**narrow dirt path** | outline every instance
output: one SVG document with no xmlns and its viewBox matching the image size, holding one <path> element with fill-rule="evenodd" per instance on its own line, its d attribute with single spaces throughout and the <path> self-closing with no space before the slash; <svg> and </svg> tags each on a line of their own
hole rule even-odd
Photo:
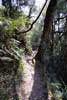
<svg viewBox="0 0 67 100">
<path fill-rule="evenodd" d="M 24 63 L 25 67 L 24 65 L 23 77 L 22 82 L 18 91 L 19 99 L 20 100 L 46 100 L 44 99 L 44 95 L 43 82 L 41 77 L 41 73 L 39 69 L 34 67 L 34 66 L 31 65 L 31 59 L 29 64 L 29 62 L 26 62 L 32 57 L 26 56 L 28 57 L 24 58 Z"/>
<path fill-rule="evenodd" d="M 24 63 L 24 71 L 22 72 L 17 71 L 15 74 L 15 71 L 12 66 L 10 62 L 10 65 L 9 70 L 8 67 L 4 71 L 0 72 L 0 100 L 46 100 L 44 97 L 44 93 L 45 91 L 43 87 L 44 86 L 44 82 L 42 76 L 43 78 L 42 73 L 42 65 L 41 68 L 36 66 L 37 67 L 33 66 L 33 65 L 31 61 L 32 57 L 36 56 L 35 55 L 29 56 L 27 55 L 22 58 L 22 63 Z M 11 66 L 12 69 L 10 69 Z"/>
</svg>

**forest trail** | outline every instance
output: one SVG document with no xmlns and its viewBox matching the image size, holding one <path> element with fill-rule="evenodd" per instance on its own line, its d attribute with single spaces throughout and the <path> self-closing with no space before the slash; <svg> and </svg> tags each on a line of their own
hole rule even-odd
<svg viewBox="0 0 67 100">
<path fill-rule="evenodd" d="M 41 77 L 41 73 L 39 69 L 40 68 L 35 68 L 31 63 L 31 59 L 28 63 L 28 60 L 32 58 L 31 56 L 26 56 L 24 59 L 24 63 L 25 67 L 24 65 L 23 77 L 21 85 L 20 83 L 20 88 L 18 90 L 19 100 L 44 100 L 44 95 L 43 82 Z"/>
<path fill-rule="evenodd" d="M 0 100 L 45 100 L 44 97 L 44 91 L 43 84 L 44 82 L 42 78 L 42 72 L 41 72 L 42 70 L 41 69 L 43 68 L 35 67 L 36 66 L 32 64 L 32 60 L 31 60 L 35 55 L 30 56 L 26 55 L 27 56 L 22 57 L 22 63 L 24 63 L 24 70 L 20 72 L 18 70 L 16 74 L 14 70 L 9 68 L 8 71 L 6 67 L 4 73 L 3 70 L 0 74 Z M 13 68 L 12 66 L 11 68 Z"/>
</svg>

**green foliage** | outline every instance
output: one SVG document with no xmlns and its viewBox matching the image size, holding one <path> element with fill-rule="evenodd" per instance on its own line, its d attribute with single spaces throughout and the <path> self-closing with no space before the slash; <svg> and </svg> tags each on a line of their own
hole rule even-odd
<svg viewBox="0 0 67 100">
<path fill-rule="evenodd" d="M 63 98 L 67 99 L 67 85 L 64 85 L 64 88 L 62 88 L 62 84 L 58 82 L 56 83 L 50 83 L 49 85 L 52 92 L 53 96 L 55 99 L 56 100 L 61 100 Z"/>
<path fill-rule="evenodd" d="M 0 11 L 1 9 L 0 22 L 0 27 L 1 25 L 0 29 L 1 31 L 0 32 L 1 32 L 3 37 L 2 40 L 4 40 L 8 38 L 9 40 L 10 50 L 5 49 L 7 50 L 6 55 L 5 57 L 5 54 L 2 58 L 3 61 L 5 58 L 5 61 L 9 59 L 9 61 L 12 57 L 13 61 L 15 59 L 17 61 L 19 61 L 19 64 L 17 64 L 18 68 L 18 70 L 20 73 L 23 72 L 24 65 L 22 61 L 21 62 L 21 57 L 22 57 L 25 51 L 25 49 L 23 48 L 21 48 L 18 46 L 20 42 L 19 40 L 18 42 L 19 42 L 18 44 L 17 42 L 17 40 L 12 38 L 13 35 L 15 34 L 16 35 L 15 31 L 13 30 L 18 29 L 18 31 L 22 30 L 23 29 L 24 31 L 24 27 L 25 29 L 28 22 L 29 24 L 29 20 L 24 14 L 17 11 L 12 10 L 11 13 L 14 14 L 10 17 L 12 17 L 11 19 L 9 16 L 5 16 L 4 13 L 4 9 L 6 12 L 6 9 L 1 7 Z M 27 36 L 25 33 L 26 40 L 28 41 L 26 46 L 28 46 L 25 48 L 28 48 L 28 52 L 31 53 L 32 52 L 30 44 L 30 40 L 31 36 L 30 38 L 31 35 L 28 34 Z M 0 46 L 1 48 L 2 49 L 0 50 L 5 52 L 6 51 L 2 48 L 6 46 L 5 45 L 1 40 Z M 0 52 L 1 54 L 4 52 Z M 9 58 L 8 56 L 9 54 Z"/>
<path fill-rule="evenodd" d="M 57 9 L 60 11 L 66 12 L 67 11 L 67 7 L 66 4 L 67 6 L 67 1 L 63 0 L 59 0 L 57 5 Z"/>
<path fill-rule="evenodd" d="M 6 10 L 6 8 L 2 7 L 0 7 L 0 12 L 1 10 L 0 14 L 1 12 L 0 18 L 0 22 L 1 26 L 0 24 L 1 28 L 2 29 L 0 29 L 2 33 L 5 33 L 5 36 L 8 37 L 12 37 L 13 33 L 14 35 L 14 30 L 17 29 L 19 30 L 21 27 L 21 29 L 26 27 L 26 24 L 29 23 L 29 19 L 21 12 L 17 11 L 13 11 L 12 13 L 13 17 L 11 19 L 8 15 L 8 17 L 4 15 L 4 10 Z M 8 12 L 8 11 L 7 10 L 7 12 Z"/>
<path fill-rule="evenodd" d="M 61 100 L 61 99 L 63 95 L 62 91 L 60 91 L 61 85 L 60 83 L 50 83 L 50 88 L 54 99 L 55 97 L 55 100 Z"/>
<path fill-rule="evenodd" d="M 4 6 L 0 6 L 0 16 L 4 16 L 4 11 L 5 13 L 6 9 Z"/>
<path fill-rule="evenodd" d="M 19 32 L 21 30 L 25 30 L 28 26 L 26 25 L 28 25 L 30 20 L 29 19 L 29 18 L 25 16 L 22 12 L 17 10 L 13 8 L 12 8 L 11 12 L 12 16 L 11 17 L 9 16 L 5 16 L 4 14 L 4 10 L 7 11 L 8 13 L 8 9 L 4 7 L 4 9 L 1 7 L 1 10 L 3 14 L 2 15 L 1 17 L 0 15 L 0 27 L 1 25 L 0 30 L 2 34 L 1 40 L 6 40 L 7 38 L 11 38 L 16 35 L 17 38 L 16 32 Z M 18 38 L 19 42 L 21 39 L 27 39 L 26 40 L 26 47 L 28 51 L 28 52 L 30 55 L 32 51 L 31 46 L 31 41 L 30 43 L 31 39 L 31 34 L 25 34 L 25 38 L 22 36 L 22 38 L 19 34 L 20 38 L 19 40 Z M 15 52 L 14 50 L 13 52 Z M 23 40 L 23 41 L 24 41 L 25 40 Z M 14 49 L 15 49 L 15 48 L 14 47 Z"/>
<path fill-rule="evenodd" d="M 6 34 L 4 35 L 7 37 L 12 37 L 13 33 L 14 35 L 14 30 L 18 28 L 19 29 L 21 27 L 25 27 L 25 23 L 27 23 L 28 19 L 27 19 L 23 16 L 20 17 L 16 19 L 9 19 L 11 18 L 7 19 L 4 17 L 1 18 L 0 16 L 0 20 L 2 24 L 2 30 L 1 31 Z"/>
<path fill-rule="evenodd" d="M 20 41 L 16 41 L 15 39 L 12 39 L 11 44 L 11 53 L 15 58 L 16 60 L 20 60 L 22 56 L 24 53 L 24 49 L 22 47 L 22 49 L 18 47 L 18 44 L 20 43 L 16 43 Z"/>
</svg>

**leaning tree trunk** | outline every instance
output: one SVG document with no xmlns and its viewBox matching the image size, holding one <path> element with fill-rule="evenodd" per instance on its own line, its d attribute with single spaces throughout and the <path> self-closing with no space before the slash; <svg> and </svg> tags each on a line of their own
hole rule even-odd
<svg viewBox="0 0 67 100">
<path fill-rule="evenodd" d="M 54 9 L 56 5 L 56 1 L 58 0 L 51 0 L 47 10 L 46 15 L 44 22 L 44 26 L 43 33 L 42 35 L 40 44 L 37 55 L 36 54 L 36 59 L 40 60 L 40 61 L 43 59 L 44 53 L 45 53 L 49 53 L 45 51 L 47 51 L 47 49 L 49 49 L 50 44 L 51 44 L 49 40 L 49 34 L 51 33 L 52 29 L 52 21 L 53 17 Z"/>
<path fill-rule="evenodd" d="M 47 10 L 46 15 L 44 22 L 44 26 L 43 33 L 41 39 L 40 45 L 37 53 L 35 59 L 37 60 L 35 61 L 39 63 L 39 66 L 41 66 L 43 70 L 44 76 L 44 85 L 46 91 L 47 89 L 47 76 L 46 69 L 49 61 L 49 57 L 50 53 L 49 55 L 50 50 L 49 52 L 51 44 L 50 42 L 49 35 L 52 30 L 52 24 L 53 14 L 55 9 L 56 3 L 57 5 L 57 0 L 50 0 L 49 3 Z M 47 94 L 48 96 L 48 92 L 47 90 Z M 47 98 L 44 99 L 47 100 Z"/>
</svg>

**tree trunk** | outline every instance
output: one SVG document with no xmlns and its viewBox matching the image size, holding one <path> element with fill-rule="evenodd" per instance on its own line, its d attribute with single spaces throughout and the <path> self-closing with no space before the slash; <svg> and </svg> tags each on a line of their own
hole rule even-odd
<svg viewBox="0 0 67 100">
<path fill-rule="evenodd" d="M 52 44 L 51 44 L 49 36 L 52 30 L 52 24 L 53 14 L 55 9 L 56 3 L 57 5 L 57 0 L 51 0 L 48 6 L 45 19 L 44 22 L 44 26 L 43 33 L 41 39 L 40 45 L 37 53 L 35 57 L 36 61 L 36 64 L 38 61 L 39 66 L 37 67 L 41 67 L 43 72 L 44 77 L 43 75 L 44 79 L 43 77 L 44 83 L 44 87 L 45 91 L 46 91 L 44 95 L 47 95 L 46 97 L 45 98 L 44 100 L 47 100 L 49 98 L 47 97 L 48 95 L 47 86 L 47 74 L 46 69 L 48 65 L 50 52 L 50 48 Z"/>
<path fill-rule="evenodd" d="M 56 0 L 51 0 L 47 10 L 46 15 L 44 22 L 44 26 L 43 33 L 41 39 L 40 45 L 38 51 L 38 52 L 35 58 L 39 60 L 42 60 L 44 55 L 44 53 L 49 53 L 45 51 L 49 51 L 46 49 L 49 49 L 50 45 L 51 47 L 49 39 L 49 35 L 52 30 L 52 22 L 54 9 L 56 5 Z"/>
</svg>

